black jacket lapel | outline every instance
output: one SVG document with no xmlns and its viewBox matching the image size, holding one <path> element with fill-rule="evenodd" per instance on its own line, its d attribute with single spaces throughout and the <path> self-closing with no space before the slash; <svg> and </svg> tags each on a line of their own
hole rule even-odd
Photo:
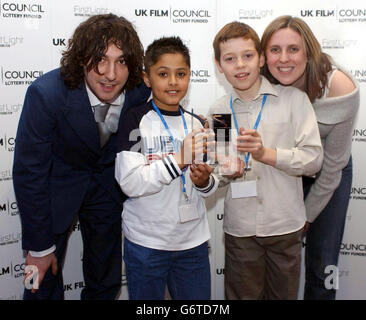
<svg viewBox="0 0 366 320">
<path fill-rule="evenodd" d="M 84 83 L 81 88 L 76 89 L 69 91 L 66 103 L 66 105 L 62 108 L 65 116 L 70 125 L 83 142 L 92 150 L 97 153 L 100 153 L 100 149 L 98 129 L 93 114 L 87 93 L 85 87 Z"/>
</svg>

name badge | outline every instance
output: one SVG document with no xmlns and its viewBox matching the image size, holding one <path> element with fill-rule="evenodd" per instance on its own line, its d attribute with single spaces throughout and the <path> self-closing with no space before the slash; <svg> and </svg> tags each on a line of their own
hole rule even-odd
<svg viewBox="0 0 366 320">
<path fill-rule="evenodd" d="M 199 218 L 199 215 L 196 206 L 191 203 L 191 201 L 184 201 L 180 203 L 178 208 L 179 210 L 180 222 L 183 223 L 190 221 L 195 220 Z"/>
<path fill-rule="evenodd" d="M 252 181 L 247 181 L 231 182 L 231 188 L 232 198 L 234 199 L 238 198 L 255 197 L 257 196 L 257 193 L 256 180 L 250 180 Z"/>
</svg>

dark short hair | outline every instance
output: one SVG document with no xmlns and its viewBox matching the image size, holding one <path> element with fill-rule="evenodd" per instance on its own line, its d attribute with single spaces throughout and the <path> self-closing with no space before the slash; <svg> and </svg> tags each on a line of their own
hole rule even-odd
<svg viewBox="0 0 366 320">
<path fill-rule="evenodd" d="M 214 50 L 215 60 L 219 62 L 221 53 L 220 44 L 225 42 L 231 39 L 240 38 L 247 40 L 251 39 L 254 43 L 256 50 L 259 56 L 261 53 L 261 46 L 259 37 L 253 28 L 246 24 L 241 22 L 234 21 L 229 23 L 222 27 L 215 37 L 213 42 L 213 46 Z"/>
<path fill-rule="evenodd" d="M 84 66 L 88 72 L 93 69 L 99 74 L 98 64 L 102 58 L 111 42 L 122 50 L 129 72 L 129 76 L 126 85 L 127 88 L 132 89 L 142 81 L 143 55 L 143 47 L 137 34 L 132 24 L 123 17 L 119 17 L 113 14 L 94 15 L 88 19 L 77 27 L 70 41 L 66 50 L 62 53 L 61 64 L 61 74 L 66 86 L 72 89 L 78 87 L 84 80 Z"/>
<path fill-rule="evenodd" d="M 145 73 L 149 74 L 151 66 L 157 63 L 160 57 L 165 54 L 172 53 L 181 53 L 185 61 L 190 69 L 190 55 L 189 50 L 187 47 L 179 37 L 163 37 L 156 40 L 151 43 L 147 48 L 144 59 Z"/>
</svg>

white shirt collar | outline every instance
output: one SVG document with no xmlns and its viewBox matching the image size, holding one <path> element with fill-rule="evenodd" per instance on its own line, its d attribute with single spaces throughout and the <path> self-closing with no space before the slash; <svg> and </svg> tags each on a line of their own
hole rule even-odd
<svg viewBox="0 0 366 320">
<path fill-rule="evenodd" d="M 265 94 L 269 95 L 278 96 L 278 93 L 276 89 L 264 76 L 260 75 L 261 79 L 261 84 L 258 93 L 255 98 L 251 99 L 254 101 L 258 99 Z M 237 99 L 241 101 L 243 101 L 234 89 L 232 89 L 232 93 L 233 101 L 236 101 Z"/>
<path fill-rule="evenodd" d="M 86 82 L 85 84 L 89 100 L 92 107 L 101 104 L 103 104 L 92 91 L 87 84 Z M 121 94 L 111 103 L 111 105 L 120 106 L 121 106 L 124 100 L 125 91 L 123 90 Z"/>
</svg>

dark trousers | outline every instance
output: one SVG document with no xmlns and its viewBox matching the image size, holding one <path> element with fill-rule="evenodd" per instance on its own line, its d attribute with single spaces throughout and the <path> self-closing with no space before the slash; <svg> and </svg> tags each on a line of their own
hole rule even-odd
<svg viewBox="0 0 366 320">
<path fill-rule="evenodd" d="M 342 171 L 342 176 L 340 184 L 325 208 L 310 226 L 306 236 L 305 263 L 305 285 L 304 300 L 334 300 L 336 295 L 336 289 L 327 289 L 325 286 L 325 281 L 328 274 L 324 272 L 326 267 L 332 265 L 337 266 L 341 243 L 342 241 L 352 182 L 352 159 L 350 159 L 348 164 Z M 309 189 L 312 181 L 308 179 L 303 179 L 305 196 Z"/>
<path fill-rule="evenodd" d="M 124 257 L 128 286 L 129 300 L 164 300 L 167 286 L 171 297 L 175 300 L 209 300 L 211 295 L 210 267 L 207 242 L 193 248 L 179 251 L 171 251 L 154 249 L 142 246 L 134 243 L 125 238 L 124 241 Z"/>
<path fill-rule="evenodd" d="M 285 235 L 262 237 L 236 237 L 225 233 L 225 290 L 226 298 L 230 300 L 293 300 L 297 299 L 299 284 L 301 261 L 301 242 L 302 230 Z"/>
<path fill-rule="evenodd" d="M 122 208 L 97 182 L 91 181 L 89 189 L 79 213 L 79 220 L 84 249 L 83 250 L 83 271 L 85 286 L 82 291 L 81 296 L 81 300 L 111 300 L 115 299 L 121 287 L 122 267 L 122 252 L 121 243 L 122 239 L 121 220 L 121 216 Z M 55 235 L 55 241 L 56 249 L 55 254 L 58 260 L 58 272 L 56 276 L 52 275 L 51 270 L 48 270 L 39 290 L 33 295 L 30 290 L 25 289 L 24 296 L 24 300 L 59 300 L 64 298 L 62 270 L 69 232 L 63 234 Z"/>
</svg>

